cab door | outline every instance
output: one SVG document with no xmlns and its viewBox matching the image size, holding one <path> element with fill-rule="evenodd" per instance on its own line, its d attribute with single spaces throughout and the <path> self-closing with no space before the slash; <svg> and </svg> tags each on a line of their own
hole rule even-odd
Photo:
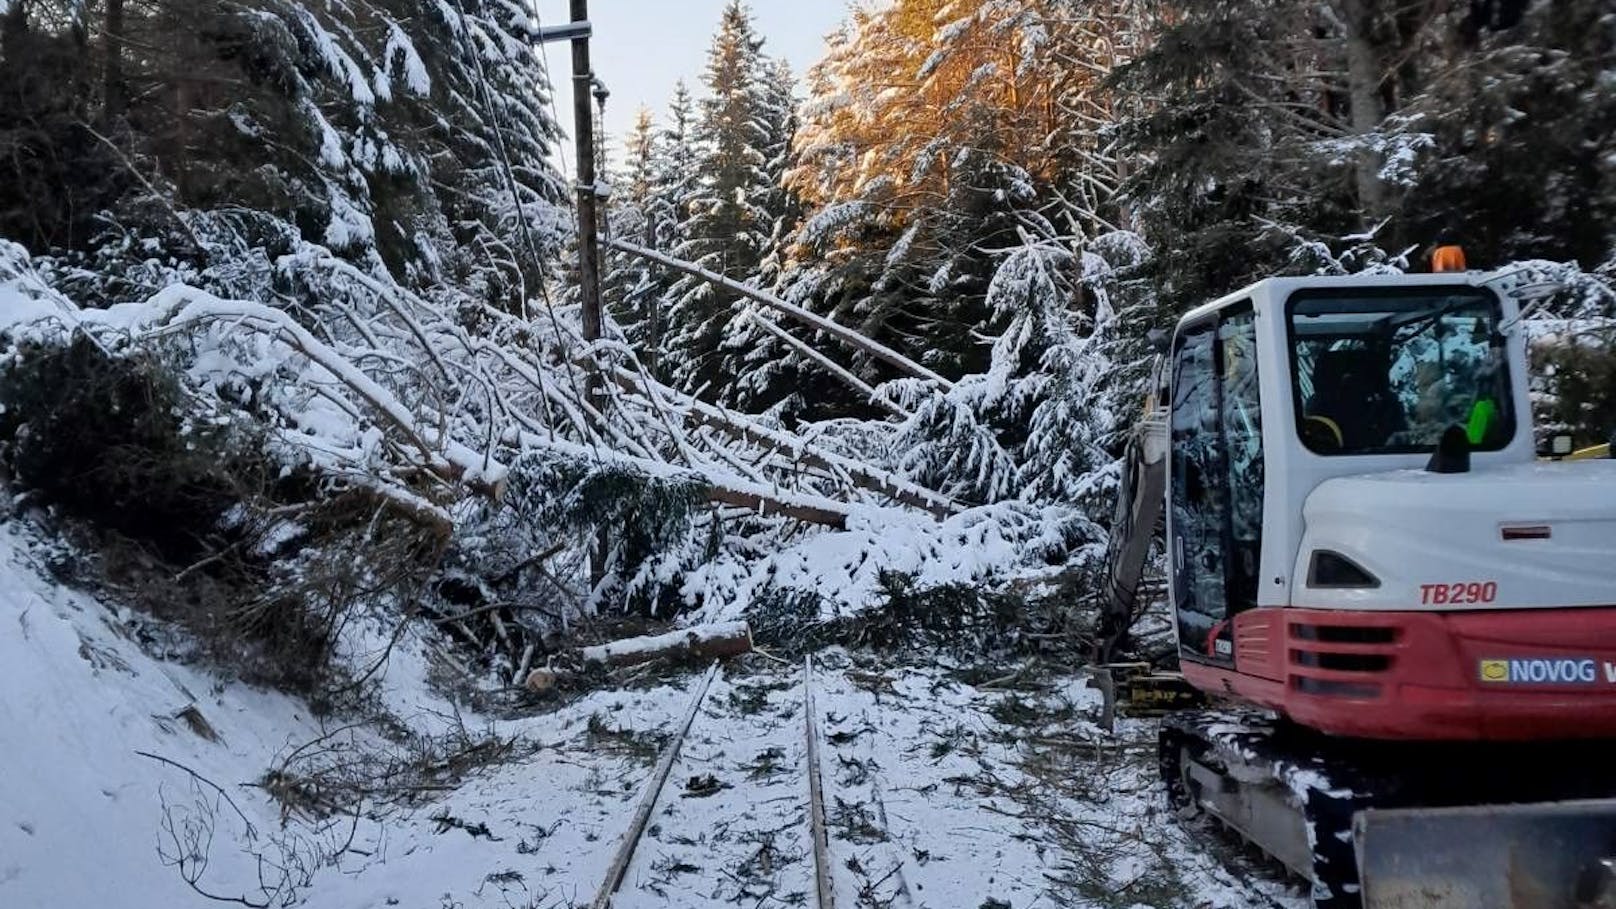
<svg viewBox="0 0 1616 909">
<path fill-rule="evenodd" d="M 1182 657 L 1233 666 L 1232 616 L 1256 605 L 1262 534 L 1264 476 L 1255 318 L 1250 302 L 1237 304 L 1181 328 L 1174 345 L 1171 386 L 1168 538 L 1173 600 Z"/>
</svg>

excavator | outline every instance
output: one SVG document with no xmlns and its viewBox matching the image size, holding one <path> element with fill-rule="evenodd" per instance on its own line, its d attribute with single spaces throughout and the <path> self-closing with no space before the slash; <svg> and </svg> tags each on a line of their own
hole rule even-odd
<svg viewBox="0 0 1616 909">
<path fill-rule="evenodd" d="M 1158 344 L 1153 390 L 1128 446 L 1109 555 L 1109 594 L 1100 637 L 1120 650 L 1144 608 L 1151 565 L 1163 565 L 1178 670 L 1153 675 L 1175 681 L 1195 697 L 1167 698 L 1158 744 L 1162 779 L 1180 817 L 1205 816 L 1258 848 L 1306 882 L 1317 909 L 1616 909 L 1616 459 L 1541 457 L 1534 437 L 1524 314 L 1554 291 L 1515 272 L 1464 271 L 1460 265 L 1423 274 L 1272 278 L 1192 310 Z"/>
</svg>

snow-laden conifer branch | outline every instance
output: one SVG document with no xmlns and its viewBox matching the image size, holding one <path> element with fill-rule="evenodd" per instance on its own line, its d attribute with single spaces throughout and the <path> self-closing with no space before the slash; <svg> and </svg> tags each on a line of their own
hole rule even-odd
<svg viewBox="0 0 1616 909">
<path fill-rule="evenodd" d="M 964 506 L 946 496 L 902 478 L 894 473 L 829 452 L 798 436 L 661 386 L 657 386 L 644 376 L 620 367 L 608 374 L 620 385 L 631 392 L 661 397 L 691 425 L 712 427 L 739 443 L 782 453 L 793 462 L 845 478 L 848 483 L 896 502 L 944 517 L 962 510 Z"/>
<path fill-rule="evenodd" d="M 9 306 L 0 334 L 56 344 L 86 334 L 113 351 L 176 349 L 188 383 L 219 410 L 241 405 L 274 427 L 286 457 L 374 489 L 411 514 L 448 527 L 457 487 L 496 502 L 504 494 L 511 466 L 530 454 L 603 465 L 643 477 L 681 477 L 713 504 L 835 528 L 844 527 L 849 505 L 888 501 L 942 514 L 952 510 L 949 500 L 872 467 L 812 450 L 803 440 L 739 414 L 722 411 L 654 383 L 633 365 L 632 352 L 609 343 L 586 348 L 572 323 L 576 313 L 562 310 L 553 335 L 491 307 L 450 308 L 309 246 L 281 264 L 319 294 L 301 319 L 261 303 L 224 299 L 196 288 L 174 284 L 146 301 L 84 310 L 40 284 L 28 286 L 33 302 Z M 597 362 L 616 380 L 604 412 L 571 391 Z M 478 336 L 465 330 L 467 317 L 483 323 Z M 16 295 L 21 281 L 13 278 L 0 287 Z"/>
</svg>

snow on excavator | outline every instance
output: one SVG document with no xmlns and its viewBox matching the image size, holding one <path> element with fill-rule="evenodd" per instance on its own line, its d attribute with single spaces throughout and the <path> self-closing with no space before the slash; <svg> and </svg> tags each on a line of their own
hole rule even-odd
<svg viewBox="0 0 1616 909">
<path fill-rule="evenodd" d="M 1172 712 L 1162 723 L 1160 758 L 1168 793 L 1182 813 L 1211 815 L 1310 882 L 1317 907 L 1616 908 L 1616 460 L 1539 461 L 1533 437 L 1521 302 L 1544 292 L 1501 274 L 1439 270 L 1439 274 L 1269 279 L 1186 314 L 1162 346 L 1155 391 L 1132 441 L 1111 549 L 1108 638 L 1122 638 L 1132 623 L 1156 528 L 1165 523 L 1167 582 L 1182 679 L 1212 701 L 1208 708 Z"/>
</svg>

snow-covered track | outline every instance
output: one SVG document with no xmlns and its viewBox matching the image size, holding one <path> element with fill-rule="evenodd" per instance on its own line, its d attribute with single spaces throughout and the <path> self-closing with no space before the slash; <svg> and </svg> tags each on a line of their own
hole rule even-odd
<svg viewBox="0 0 1616 909">
<path fill-rule="evenodd" d="M 822 769 L 819 746 L 820 732 L 814 692 L 814 658 L 810 655 L 804 658 L 803 680 L 805 737 L 807 749 L 807 772 L 809 787 L 809 811 L 815 867 L 815 881 L 818 909 L 834 909 L 835 904 L 828 836 L 824 808 Z"/>
<path fill-rule="evenodd" d="M 599 891 L 592 904 L 592 909 L 608 909 L 625 875 L 687 735 L 720 669 L 720 665 L 716 660 L 704 676 L 678 729 L 665 747 L 651 778 L 648 782 L 638 806 Z"/>
<path fill-rule="evenodd" d="M 879 906 L 894 909 L 913 909 L 923 904 L 916 898 L 909 847 L 919 834 L 908 821 L 889 815 L 886 802 L 887 780 L 896 756 L 889 743 L 877 740 L 893 705 L 871 689 L 885 689 L 892 681 L 881 674 L 868 674 L 850 669 L 829 678 L 824 691 L 839 709 L 826 711 L 815 717 L 831 747 L 825 759 L 834 770 L 834 807 L 832 849 L 842 857 L 834 866 L 834 884 L 856 906 Z"/>
<path fill-rule="evenodd" d="M 737 903 L 749 906 L 830 908 L 832 875 L 823 812 L 815 811 L 817 781 L 811 779 L 809 753 L 820 730 L 812 725 L 810 670 L 806 664 L 798 672 L 732 663 L 699 686 L 687 723 L 679 726 L 644 788 L 639 809 L 624 832 L 617 857 L 593 905 L 594 909 L 642 909 Z"/>
<path fill-rule="evenodd" d="M 849 719 L 826 709 L 822 694 L 846 685 L 822 674 L 813 657 L 805 657 L 799 671 L 721 672 L 715 665 L 695 688 L 691 703 L 646 783 L 591 909 L 620 909 L 739 901 L 758 906 L 810 906 L 816 909 L 868 905 L 870 896 L 880 893 L 880 906 L 915 907 L 897 844 L 862 840 L 831 829 L 852 812 L 878 821 L 857 823 L 858 829 L 882 827 L 876 838 L 885 838 L 886 815 L 874 761 L 862 759 L 857 792 L 841 793 L 833 779 L 835 768 L 847 760 L 848 743 L 826 744 L 827 728 Z M 868 879 L 868 870 L 877 869 L 878 882 Z"/>
</svg>

